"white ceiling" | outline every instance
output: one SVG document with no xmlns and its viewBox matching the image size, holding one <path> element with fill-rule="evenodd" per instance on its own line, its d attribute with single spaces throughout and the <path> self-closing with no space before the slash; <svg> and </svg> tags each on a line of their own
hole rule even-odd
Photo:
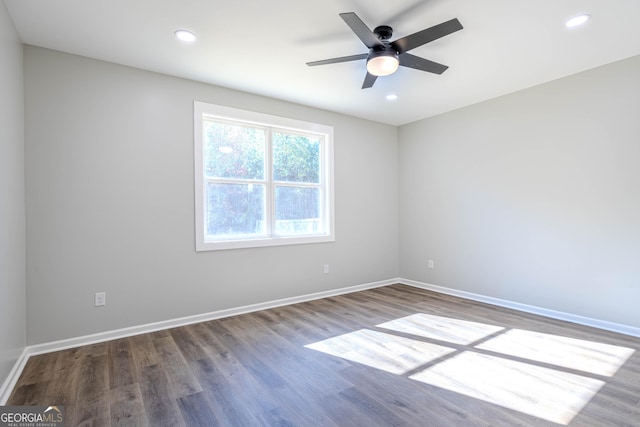
<svg viewBox="0 0 640 427">
<path fill-rule="evenodd" d="M 4 0 L 21 39 L 25 43 L 245 91 L 395 125 L 401 125 L 625 58 L 640 54 L 640 0 L 551 0 L 529 1 L 499 0 L 331 0 L 315 1 L 293 0 L 188 0 Z M 410 52 L 450 66 L 441 76 L 401 67 L 393 76 L 379 78 L 372 89 L 360 89 L 365 73 L 365 60 L 309 68 L 305 62 L 368 52 L 366 48 L 337 14 L 354 11 L 371 29 L 382 24 L 395 28 L 392 40 L 457 17 L 465 28 Z M 569 30 L 563 26 L 565 19 L 581 13 L 589 13 L 593 17 L 585 26 Z M 173 31 L 183 28 L 195 32 L 199 39 L 194 45 L 186 45 L 173 38 Z M 384 100 L 388 93 L 398 93 L 399 99 L 392 102 Z"/>
</svg>

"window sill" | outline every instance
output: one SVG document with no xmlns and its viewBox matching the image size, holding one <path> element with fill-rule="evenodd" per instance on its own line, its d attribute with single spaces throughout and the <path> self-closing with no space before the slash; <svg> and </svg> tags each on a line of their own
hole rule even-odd
<svg viewBox="0 0 640 427">
<path fill-rule="evenodd" d="M 318 236 L 303 236 L 279 237 L 256 239 L 230 240 L 202 241 L 196 243 L 196 252 L 234 249 L 278 246 L 304 244 L 308 244 L 334 242 L 336 238 L 332 235 L 322 235 Z"/>
</svg>

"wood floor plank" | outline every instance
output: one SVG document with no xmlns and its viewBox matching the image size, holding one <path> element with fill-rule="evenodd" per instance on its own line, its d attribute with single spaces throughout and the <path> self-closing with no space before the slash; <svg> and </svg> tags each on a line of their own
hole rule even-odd
<svg viewBox="0 0 640 427">
<path fill-rule="evenodd" d="M 201 386 L 193 375 L 188 364 L 171 336 L 161 337 L 153 340 L 156 349 L 161 360 L 161 365 L 165 372 L 169 383 L 169 388 L 174 398 L 178 398 L 203 391 Z"/>
<path fill-rule="evenodd" d="M 120 339 L 109 342 L 108 350 L 109 352 L 109 385 L 111 389 L 119 388 L 128 385 L 133 384 L 136 376 L 135 366 L 131 350 L 130 341 L 127 339 Z"/>
<path fill-rule="evenodd" d="M 67 406 L 76 401 L 77 396 L 76 391 L 78 388 L 81 380 L 80 363 L 75 366 L 62 369 L 56 372 L 56 374 L 50 382 L 46 393 L 47 405 Z"/>
<path fill-rule="evenodd" d="M 47 390 L 49 386 L 49 381 L 44 381 L 21 385 L 13 390 L 8 401 L 8 405 L 21 406 L 27 406 L 42 405 L 46 398 Z"/>
<path fill-rule="evenodd" d="M 425 418 L 424 406 L 429 408 L 428 415 L 429 425 L 439 426 L 452 425 L 471 425 L 481 427 L 493 425 L 490 421 L 483 421 L 483 414 L 477 414 L 467 411 L 463 402 L 452 402 L 450 396 L 443 396 L 435 392 L 424 394 L 424 386 L 415 382 L 406 383 L 389 380 L 390 374 L 379 370 L 372 371 L 361 366 L 356 365 L 341 371 L 340 375 L 346 378 L 372 394 L 388 408 L 392 408 L 396 414 L 401 415 L 408 425 L 421 425 Z M 477 411 L 483 411 L 482 406 Z M 384 383 L 384 387 L 378 386 Z M 492 416 L 491 412 L 487 415 Z"/>
<path fill-rule="evenodd" d="M 244 368 L 267 387 L 272 389 L 282 387 L 285 383 L 280 374 L 263 363 L 259 355 L 251 355 L 247 345 L 241 341 L 241 334 L 234 335 L 224 323 L 211 323 L 210 327 L 214 333 L 221 338 L 229 349 L 238 359 Z"/>
<path fill-rule="evenodd" d="M 78 384 L 76 398 L 75 400 L 80 402 L 93 400 L 96 395 L 103 393 L 109 389 L 109 382 L 108 378 L 109 370 L 109 364 L 107 354 L 98 355 L 87 354 L 80 360 L 80 371 L 79 375 L 82 380 Z"/>
<path fill-rule="evenodd" d="M 65 407 L 65 423 L 74 426 L 107 426 L 111 424 L 110 409 L 110 400 L 108 390 L 102 390 L 76 401 L 72 404 Z"/>
<path fill-rule="evenodd" d="M 246 334 L 238 331 L 232 336 L 227 328 L 232 328 L 232 324 L 225 322 L 224 326 L 218 324 L 217 336 L 223 341 L 217 347 L 228 347 L 234 357 L 229 357 L 229 352 L 225 353 L 225 363 L 217 363 L 216 368 L 222 379 L 218 384 L 227 388 L 229 393 L 241 396 L 256 396 L 257 398 L 244 399 L 244 411 L 252 416 L 259 425 L 291 425 L 289 410 L 280 406 L 276 397 L 286 395 L 288 386 L 285 381 L 267 362 L 271 355 L 263 352 L 258 355 L 250 342 L 246 341 Z M 254 328 L 252 323 L 243 322 L 245 327 Z M 252 357 L 245 357 L 246 354 L 252 354 Z M 211 339 L 216 340 L 216 336 Z"/>
<path fill-rule="evenodd" d="M 388 426 L 402 426 L 408 424 L 394 413 L 393 408 L 389 408 L 379 402 L 369 394 L 369 391 L 363 391 L 356 387 L 352 387 L 337 393 L 342 397 L 361 409 L 361 411 L 369 415 L 376 420 L 376 424 L 380 424 Z"/>
<path fill-rule="evenodd" d="M 116 427 L 145 427 L 148 425 L 141 391 L 138 383 L 112 388 L 110 391 L 109 398 L 111 426 Z"/>
<path fill-rule="evenodd" d="M 7 405 L 64 405 L 67 426 L 368 426 L 557 426 L 561 424 L 577 427 L 640 426 L 640 339 L 402 285 L 388 286 L 184 326 L 29 358 Z M 544 390 L 555 399 L 537 395 L 535 390 Z M 586 387 L 578 394 L 567 394 L 577 386 Z"/>
<path fill-rule="evenodd" d="M 193 328 L 187 327 L 175 328 L 170 331 L 171 337 L 187 362 L 201 359 L 207 357 L 207 343 L 201 341 L 195 334 L 194 336 Z"/>
<path fill-rule="evenodd" d="M 222 425 L 244 426 L 253 425 L 258 425 L 255 417 L 248 411 L 246 406 L 242 404 L 243 398 L 247 399 L 250 397 L 242 395 L 242 391 L 235 388 L 224 376 L 220 370 L 216 367 L 216 363 L 210 359 L 202 359 L 191 363 L 194 373 L 201 383 L 205 390 L 205 394 L 216 419 L 220 421 Z"/>
<path fill-rule="evenodd" d="M 76 394 L 74 401 L 65 408 L 65 417 L 70 421 L 71 425 L 86 426 L 110 425 L 109 386 L 109 373 L 108 344 L 103 343 L 83 347 L 80 352 L 81 356 L 78 360 L 78 376 L 80 380 L 77 381 Z"/>
<path fill-rule="evenodd" d="M 55 373 L 58 358 L 61 353 L 58 352 L 54 353 L 37 355 L 30 358 L 29 359 L 17 384 L 17 387 L 28 384 L 33 384 L 38 382 L 50 380 Z"/>
<path fill-rule="evenodd" d="M 159 356 L 153 343 L 152 334 L 143 334 L 126 338 L 130 345 L 131 354 L 135 371 L 135 381 L 142 381 L 144 370 L 148 367 L 156 365 L 160 363 L 161 359 Z"/>
<path fill-rule="evenodd" d="M 221 425 L 215 416 L 213 409 L 209 404 L 204 391 L 187 396 L 182 397 L 178 399 L 178 405 L 182 414 L 185 424 L 189 427 L 216 427 Z"/>
<path fill-rule="evenodd" d="M 164 371 L 160 365 L 153 365 L 143 368 L 141 373 L 142 377 L 140 384 L 140 389 L 144 405 L 145 411 L 149 425 L 161 427 L 184 426 L 184 422 L 176 402 L 171 393 L 169 382 Z"/>
<path fill-rule="evenodd" d="M 291 342 L 274 331 L 269 327 L 260 323 L 259 318 L 255 317 L 246 321 L 252 331 L 252 335 L 260 339 L 245 337 L 252 352 L 259 355 L 263 363 L 278 371 L 287 385 L 298 384 L 306 390 L 313 390 L 319 394 L 336 393 L 353 386 L 351 384 L 335 374 L 336 364 L 331 362 L 326 365 L 315 359 L 313 364 L 311 359 L 318 354 L 313 351 L 291 351 Z M 294 340 L 293 344 L 295 349 L 301 344 L 298 340 Z M 341 363 L 339 367 L 348 367 L 348 363 Z M 287 366 L 286 370 L 279 369 L 280 366 Z M 318 377 L 324 378 L 320 383 Z"/>
<path fill-rule="evenodd" d="M 373 415 L 367 412 L 357 405 L 339 395 L 325 395 L 317 402 L 324 411 L 327 417 L 340 426 L 360 427 L 379 426 L 385 425 Z"/>
</svg>

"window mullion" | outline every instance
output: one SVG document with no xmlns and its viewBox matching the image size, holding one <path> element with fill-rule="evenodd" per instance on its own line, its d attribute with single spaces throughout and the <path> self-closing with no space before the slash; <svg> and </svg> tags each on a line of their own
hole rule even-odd
<svg viewBox="0 0 640 427">
<path fill-rule="evenodd" d="M 325 147 L 323 138 L 320 140 L 319 155 L 319 177 L 318 185 L 319 197 L 319 216 L 320 222 L 324 227 L 326 224 L 326 219 L 325 210 L 326 206 L 325 201 L 325 191 L 323 183 L 325 178 L 323 169 L 324 163 L 324 149 Z"/>
<path fill-rule="evenodd" d="M 315 188 L 322 189 L 322 184 L 320 183 L 299 182 L 293 181 L 273 181 L 274 185 L 277 185 L 283 187 L 290 187 L 311 188 Z"/>
<path fill-rule="evenodd" d="M 273 182 L 273 165 L 272 132 L 272 127 L 265 128 L 266 136 L 265 159 L 265 177 L 266 181 L 265 190 L 267 194 L 265 198 L 267 206 L 265 208 L 267 231 L 268 236 L 274 236 L 275 226 L 275 188 Z"/>
</svg>

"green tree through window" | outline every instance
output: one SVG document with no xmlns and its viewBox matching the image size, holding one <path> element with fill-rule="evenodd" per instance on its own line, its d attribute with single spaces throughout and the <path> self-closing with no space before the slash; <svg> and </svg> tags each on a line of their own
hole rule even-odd
<svg viewBox="0 0 640 427">
<path fill-rule="evenodd" d="M 201 155 L 201 161 L 202 221 L 203 243 L 246 241 L 258 239 L 262 242 L 266 239 L 278 240 L 277 244 L 298 243 L 290 238 L 321 236 L 325 242 L 328 235 L 332 241 L 330 178 L 330 134 L 313 132 L 303 129 L 282 128 L 274 125 L 236 120 L 202 114 L 200 133 L 200 144 L 196 138 L 196 153 Z"/>
</svg>

